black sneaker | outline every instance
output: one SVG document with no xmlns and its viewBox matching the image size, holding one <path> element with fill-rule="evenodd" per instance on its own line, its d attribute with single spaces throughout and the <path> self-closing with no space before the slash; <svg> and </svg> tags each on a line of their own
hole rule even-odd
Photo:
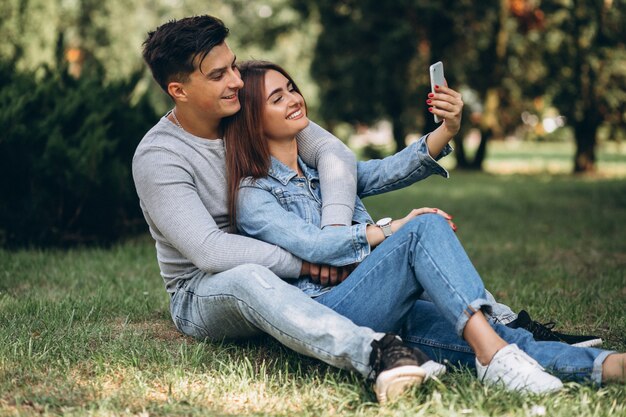
<svg viewBox="0 0 626 417">
<path fill-rule="evenodd" d="M 417 386 L 430 377 L 445 374 L 445 367 L 429 359 L 421 350 L 404 345 L 398 336 L 391 334 L 386 334 L 382 339 L 371 342 L 372 350 L 369 361 L 376 380 L 374 387 L 377 399 L 381 404 L 389 400 L 394 400 L 409 388 L 413 386 Z"/>
<path fill-rule="evenodd" d="M 596 336 L 578 335 L 571 335 L 553 331 L 555 324 L 554 322 L 550 322 L 543 324 L 533 321 L 529 315 L 525 310 L 521 310 L 518 314 L 517 319 L 507 324 L 508 327 L 515 328 L 522 328 L 527 330 L 532 333 L 535 340 L 540 341 L 554 341 L 566 343 L 578 347 L 585 347 L 598 346 L 602 344 L 602 339 Z"/>
</svg>

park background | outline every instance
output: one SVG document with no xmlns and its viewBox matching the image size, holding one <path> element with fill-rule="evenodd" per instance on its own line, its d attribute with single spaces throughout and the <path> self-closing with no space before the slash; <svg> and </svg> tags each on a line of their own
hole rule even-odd
<svg viewBox="0 0 626 417">
<path fill-rule="evenodd" d="M 130 173 L 130 159 L 142 135 L 172 106 L 141 62 L 141 45 L 148 31 L 170 19 L 206 13 L 221 17 L 232 31 L 227 41 L 239 59 L 270 59 L 289 69 L 304 92 L 312 119 L 334 132 L 363 159 L 388 155 L 435 127 L 424 101 L 429 88 L 428 65 L 444 61 L 448 84 L 464 93 L 463 131 L 454 142 L 455 153 L 441 162 L 451 171 L 451 179 L 432 178 L 401 191 L 365 200 L 374 217 L 405 215 L 412 207 L 435 206 L 454 214 L 461 239 L 489 288 L 514 309 L 526 308 L 539 321 L 557 320 L 558 330 L 602 335 L 606 348 L 626 350 L 626 242 L 621 231 L 626 216 L 626 0 L 500 0 L 474 1 L 234 0 L 230 1 L 160 0 L 4 0 L 0 7 L 0 227 L 0 415 L 547 415 L 626 415 L 625 386 L 601 388 L 570 383 L 564 393 L 548 398 L 520 397 L 480 386 L 466 370 L 408 394 L 406 401 L 378 408 L 369 389 L 356 377 L 294 354 L 267 340 L 241 344 L 200 343 L 177 334 L 168 316 L 167 298 L 158 273 L 153 245 L 140 212 Z"/>
</svg>

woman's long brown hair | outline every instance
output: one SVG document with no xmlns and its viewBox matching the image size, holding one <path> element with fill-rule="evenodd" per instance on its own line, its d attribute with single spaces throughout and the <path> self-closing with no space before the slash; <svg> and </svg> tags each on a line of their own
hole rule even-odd
<svg viewBox="0 0 626 417">
<path fill-rule="evenodd" d="M 267 61 L 246 61 L 239 65 L 244 87 L 238 92 L 241 109 L 234 115 L 223 119 L 222 126 L 226 152 L 226 167 L 228 194 L 228 203 L 229 217 L 231 225 L 236 226 L 236 209 L 239 186 L 242 179 L 247 177 L 260 178 L 267 176 L 270 168 L 271 158 L 268 144 L 263 131 L 263 114 L 265 103 L 264 79 L 266 73 L 270 70 L 274 70 L 285 76 L 292 83 L 294 90 L 301 94 L 293 79 L 282 67 Z"/>
</svg>

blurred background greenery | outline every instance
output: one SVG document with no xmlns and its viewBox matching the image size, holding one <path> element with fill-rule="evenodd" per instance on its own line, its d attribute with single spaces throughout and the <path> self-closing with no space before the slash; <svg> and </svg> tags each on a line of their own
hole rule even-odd
<svg viewBox="0 0 626 417">
<path fill-rule="evenodd" d="M 598 155 L 607 150 L 615 166 L 626 163 L 623 141 L 626 136 L 626 0 L 460 0 L 453 2 L 429 0 L 211 0 L 3 0 L 0 4 L 0 116 L 0 246 L 110 243 L 128 234 L 145 229 L 130 176 L 130 159 L 139 139 L 171 105 L 141 61 L 141 45 L 148 31 L 170 19 L 205 13 L 220 17 L 232 31 L 228 41 L 240 60 L 253 58 L 273 60 L 288 68 L 306 95 L 312 117 L 366 157 L 381 156 L 400 148 L 434 126 L 424 100 L 429 89 L 428 65 L 439 60 L 445 62 L 447 82 L 462 92 L 466 103 L 463 130 L 455 141 L 455 169 L 519 172 L 534 171 L 540 144 L 548 143 L 547 153 L 559 150 L 555 163 L 539 164 L 540 171 L 598 173 Z M 502 155 L 515 154 L 514 163 L 503 163 Z M 625 170 L 613 169 L 600 174 L 623 175 Z"/>
</svg>

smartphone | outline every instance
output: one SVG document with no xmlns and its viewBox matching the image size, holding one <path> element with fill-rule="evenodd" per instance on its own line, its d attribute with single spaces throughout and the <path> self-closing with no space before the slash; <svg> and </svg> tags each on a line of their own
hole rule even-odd
<svg viewBox="0 0 626 417">
<path fill-rule="evenodd" d="M 435 93 L 435 85 L 444 86 L 445 84 L 443 62 L 439 61 L 430 66 L 429 71 L 430 69 L 430 74 L 431 92 Z M 443 120 L 437 116 L 433 114 L 435 123 L 439 123 Z"/>
</svg>

